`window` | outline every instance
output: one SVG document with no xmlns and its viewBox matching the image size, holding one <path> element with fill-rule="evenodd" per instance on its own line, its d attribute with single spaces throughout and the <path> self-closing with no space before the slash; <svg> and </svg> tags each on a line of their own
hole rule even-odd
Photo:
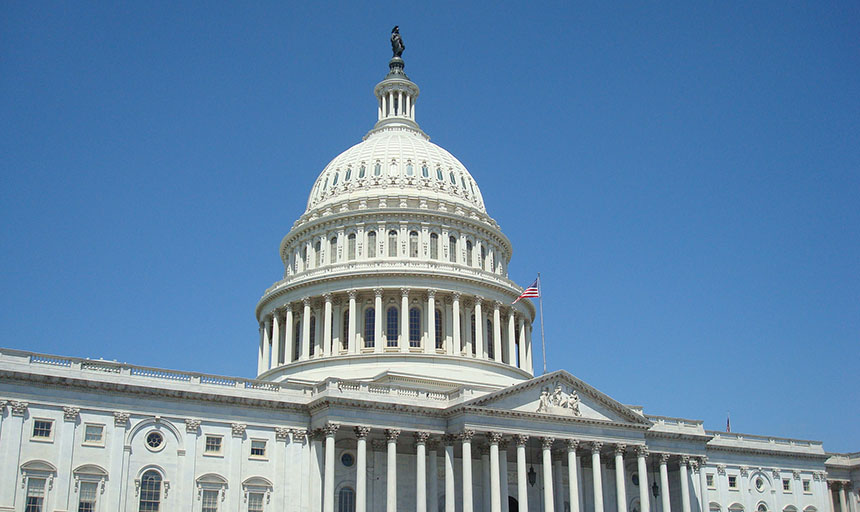
<svg viewBox="0 0 860 512">
<path fill-rule="evenodd" d="M 423 165 L 422 168 L 422 177 L 427 178 L 429 178 L 429 170 L 427 166 L 428 165 Z"/>
<path fill-rule="evenodd" d="M 360 179 L 365 177 L 366 171 L 366 167 L 363 165 L 361 165 L 359 171 L 359 177 Z"/>
<path fill-rule="evenodd" d="M 350 487 L 343 487 L 338 494 L 338 512 L 355 512 L 355 494 L 354 490 Z"/>
<path fill-rule="evenodd" d="M 487 266 L 487 259 L 486 250 L 484 246 L 482 244 L 481 249 L 481 259 L 480 264 L 482 269 L 486 270 Z"/>
<path fill-rule="evenodd" d="M 472 242 L 467 240 L 466 245 L 466 265 L 471 266 L 473 265 L 473 249 Z"/>
<path fill-rule="evenodd" d="M 356 255 L 356 237 L 355 233 L 348 234 L 348 259 L 351 261 L 355 259 Z"/>
<path fill-rule="evenodd" d="M 706 475 L 706 483 L 708 488 L 711 489 L 715 489 L 715 483 L 714 474 L 710 473 Z"/>
<path fill-rule="evenodd" d="M 301 336 L 302 334 L 301 321 L 296 321 L 294 331 L 294 339 L 293 356 L 293 360 L 298 360 L 300 356 L 301 346 Z"/>
<path fill-rule="evenodd" d="M 208 490 L 202 490 L 202 512 L 218 512 L 218 497 L 219 493 L 217 490 Z"/>
<path fill-rule="evenodd" d="M 729 475 L 728 478 L 728 486 L 730 490 L 736 490 L 738 489 L 737 480 L 737 476 L 733 475 Z"/>
<path fill-rule="evenodd" d="M 209 454 L 220 454 L 222 449 L 222 436 L 217 436 L 207 435 L 205 438 L 205 442 L 204 453 Z"/>
<path fill-rule="evenodd" d="M 328 183 L 328 177 L 326 177 L 323 184 L 322 189 L 324 191 L 326 190 Z"/>
<path fill-rule="evenodd" d="M 388 234 L 388 257 L 397 257 L 397 231 L 391 230 Z"/>
<path fill-rule="evenodd" d="M 491 320 L 488 318 L 486 322 L 486 330 L 487 350 L 487 357 L 491 359 L 495 359 L 495 332 Z"/>
<path fill-rule="evenodd" d="M 471 316 L 470 334 L 471 334 L 470 342 L 471 340 L 471 351 L 474 356 L 476 353 L 476 318 L 473 313 Z"/>
<path fill-rule="evenodd" d="M 37 439 L 44 440 L 51 439 L 52 433 L 53 420 L 45 419 L 35 419 L 33 423 L 33 427 L 32 438 Z"/>
<path fill-rule="evenodd" d="M 352 467 L 355 461 L 353 454 L 349 452 L 344 452 L 341 458 L 341 460 L 342 464 L 346 467 Z"/>
<path fill-rule="evenodd" d="M 381 164 L 377 162 L 375 165 L 374 170 L 374 176 L 380 176 L 381 174 Z"/>
<path fill-rule="evenodd" d="M 369 231 L 367 237 L 367 258 L 374 258 L 376 255 L 376 231 Z"/>
<path fill-rule="evenodd" d="M 457 263 L 457 258 L 456 251 L 457 241 L 454 236 L 449 236 L 449 261 L 453 263 Z"/>
<path fill-rule="evenodd" d="M 43 508 L 45 495 L 45 488 L 46 480 L 42 478 L 33 478 L 31 477 L 27 479 L 27 494 L 26 499 L 25 512 L 43 512 Z"/>
<path fill-rule="evenodd" d="M 332 184 L 333 188 L 334 187 L 337 185 L 339 176 L 339 173 L 336 172 L 333 179 Z"/>
<path fill-rule="evenodd" d="M 767 512 L 768 510 L 767 506 L 763 503 L 760 503 L 757 507 L 757 512 Z"/>
<path fill-rule="evenodd" d="M 341 346 L 344 351 L 348 348 L 349 325 L 349 311 L 347 308 L 343 314 L 343 318 L 341 336 Z"/>
<path fill-rule="evenodd" d="M 266 457 L 266 440 L 251 440 L 251 449 L 250 453 L 251 457 L 262 458 Z"/>
<path fill-rule="evenodd" d="M 306 269 L 308 266 L 307 249 L 308 251 L 307 245 L 302 246 L 302 254 L 301 258 L 303 266 Z"/>
<path fill-rule="evenodd" d="M 473 183 L 471 180 L 467 183 L 469 183 L 469 185 L 472 195 L 475 195 L 475 190 L 473 184 Z"/>
<path fill-rule="evenodd" d="M 316 325 L 315 316 L 311 316 L 310 319 L 309 339 L 307 341 L 309 344 L 309 352 L 312 357 L 315 353 L 316 329 Z"/>
<path fill-rule="evenodd" d="M 444 181 L 442 169 L 437 167 L 436 169 L 437 179 L 439 181 Z"/>
<path fill-rule="evenodd" d="M 387 311 L 387 331 L 386 329 L 387 343 L 387 347 L 397 347 L 399 323 L 398 312 L 397 307 L 390 307 Z"/>
<path fill-rule="evenodd" d="M 763 478 L 759 476 L 755 479 L 754 484 L 757 491 L 761 492 L 763 491 L 765 487 L 765 483 Z"/>
<path fill-rule="evenodd" d="M 344 182 L 346 182 L 350 181 L 351 177 L 351 168 L 347 168 L 344 179 Z"/>
<path fill-rule="evenodd" d="M 803 480 L 802 481 L 802 488 L 804 493 L 811 493 L 811 484 L 809 479 L 805 479 Z"/>
<path fill-rule="evenodd" d="M 418 240 L 418 234 L 415 230 L 409 233 L 410 255 L 411 258 L 417 258 L 419 254 L 418 245 L 419 247 Z"/>
<path fill-rule="evenodd" d="M 465 192 L 466 190 L 466 186 L 465 181 L 462 175 L 460 178 L 462 187 Z"/>
<path fill-rule="evenodd" d="M 791 481 L 789 478 L 785 478 L 783 479 L 782 480 L 782 487 L 784 492 L 791 492 Z"/>
<path fill-rule="evenodd" d="M 437 309 L 435 311 L 435 347 L 438 349 L 442 349 L 442 317 L 441 310 Z"/>
<path fill-rule="evenodd" d="M 374 347 L 375 343 L 375 309 L 371 307 L 365 310 L 364 335 L 364 346 L 368 348 Z"/>
<path fill-rule="evenodd" d="M 79 489 L 79 501 L 78 512 L 95 512 L 97 495 L 98 483 L 94 482 L 81 482 Z"/>
<path fill-rule="evenodd" d="M 411 308 L 409 311 L 409 335 L 410 347 L 420 347 L 421 331 L 421 311 L 417 308 Z"/>
<path fill-rule="evenodd" d="M 453 172 L 450 172 L 449 175 L 450 181 L 452 185 L 456 186 L 456 180 L 455 176 Z"/>
<path fill-rule="evenodd" d="M 160 432 L 156 431 L 150 431 L 147 435 L 145 439 L 145 443 L 148 449 L 152 451 L 158 451 L 163 448 L 164 442 L 164 437 Z"/>
<path fill-rule="evenodd" d="M 409 176 L 413 176 L 413 165 L 410 163 L 409 162 L 406 166 L 406 175 Z"/>
<path fill-rule="evenodd" d="M 332 237 L 329 242 L 329 263 L 332 264 L 336 263 L 337 245 L 337 237 Z"/>
<path fill-rule="evenodd" d="M 248 512 L 263 512 L 263 507 L 264 493 L 260 492 L 252 492 L 248 494 Z"/>
<path fill-rule="evenodd" d="M 438 259 L 438 242 L 439 238 L 436 233 L 431 233 L 430 238 L 430 259 Z"/>
<path fill-rule="evenodd" d="M 315 267 L 317 267 L 321 266 L 322 261 L 321 256 L 322 258 L 321 244 L 318 240 L 314 245 L 315 259 Z"/>
<path fill-rule="evenodd" d="M 104 425 L 86 424 L 84 434 L 84 444 L 91 445 L 103 445 L 104 441 Z"/>
<path fill-rule="evenodd" d="M 139 506 L 139 512 L 156 512 L 160 510 L 160 505 L 161 485 L 162 479 L 160 474 L 152 469 L 143 474 L 141 478 L 139 497 L 140 495 Z"/>
</svg>

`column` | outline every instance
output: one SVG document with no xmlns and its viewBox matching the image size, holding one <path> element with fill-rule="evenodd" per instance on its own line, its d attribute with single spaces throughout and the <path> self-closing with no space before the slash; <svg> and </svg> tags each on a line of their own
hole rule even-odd
<svg viewBox="0 0 860 512">
<path fill-rule="evenodd" d="M 473 512 L 472 468 L 471 441 L 474 434 L 474 430 L 465 430 L 461 435 L 462 443 L 462 453 L 463 469 L 462 473 L 463 483 L 462 487 L 463 499 L 463 503 L 462 512 Z"/>
<path fill-rule="evenodd" d="M 526 349 L 527 361 L 525 369 L 530 373 L 534 374 L 533 357 L 533 348 L 531 330 L 531 324 L 527 323 L 525 331 L 526 331 L 525 339 L 526 341 Z"/>
<path fill-rule="evenodd" d="M 700 512 L 708 512 L 709 510 L 707 479 L 705 468 L 707 457 L 701 457 L 699 460 L 699 474 L 700 494 L 699 498 Z M 794 486 L 794 490 L 796 490 L 796 486 Z"/>
<path fill-rule="evenodd" d="M 454 455 L 454 443 L 456 436 L 446 433 L 443 437 L 444 446 L 445 482 L 445 512 L 456 512 L 455 497 Z M 430 512 L 436 512 L 435 510 Z"/>
<path fill-rule="evenodd" d="M 640 512 L 650 512 L 650 503 L 648 479 L 647 463 L 646 459 L 648 455 L 648 449 L 644 446 L 640 446 L 636 448 L 637 462 L 637 466 L 639 478 L 639 486 Z M 708 508 L 704 508 L 701 512 L 707 512 Z"/>
<path fill-rule="evenodd" d="M 303 303 L 302 330 L 301 351 L 301 360 L 308 360 L 310 357 L 310 345 L 314 341 L 309 339 L 310 333 L 311 301 L 309 297 L 305 297 L 302 299 Z"/>
<path fill-rule="evenodd" d="M 69 499 L 71 490 L 69 485 L 72 479 L 68 477 L 72 474 L 72 462 L 74 453 L 75 441 L 75 429 L 80 411 L 79 407 L 63 406 L 63 421 L 55 426 L 55 441 L 59 446 L 58 461 L 58 477 L 55 483 L 55 504 L 55 508 L 59 509 L 68 510 Z"/>
<path fill-rule="evenodd" d="M 275 368 L 279 366 L 280 362 L 280 312 L 276 307 L 272 313 L 272 347 L 270 364 L 270 368 Z"/>
<path fill-rule="evenodd" d="M 357 290 L 352 289 L 348 291 L 349 303 L 349 308 L 348 312 L 349 316 L 348 323 L 348 333 L 346 334 L 348 342 L 348 353 L 354 354 L 359 352 L 356 342 L 356 331 L 357 319 L 356 304 Z"/>
<path fill-rule="evenodd" d="M 374 289 L 375 298 L 374 307 L 375 315 L 374 352 L 379 353 L 383 352 L 382 327 L 383 316 L 382 307 L 382 300 L 383 290 L 379 288 Z"/>
<path fill-rule="evenodd" d="M 425 354 L 435 353 L 436 347 L 435 303 L 435 297 L 436 289 L 427 289 L 427 328 L 426 330 L 428 334 L 424 349 Z"/>
<path fill-rule="evenodd" d="M 502 362 L 503 360 L 501 337 L 501 323 L 500 312 L 501 302 L 497 301 L 494 301 L 493 306 L 493 336 L 494 358 L 497 362 Z"/>
<path fill-rule="evenodd" d="M 554 480 L 553 484 L 553 488 L 555 499 L 555 508 L 560 511 L 564 511 L 564 500 L 563 477 L 562 473 L 563 469 L 562 464 L 562 455 L 557 449 L 554 453 L 553 462 L 553 476 Z"/>
<path fill-rule="evenodd" d="M 258 326 L 259 336 L 258 361 L 258 366 L 257 375 L 261 374 L 268 368 L 264 361 L 264 329 L 262 325 Z"/>
<path fill-rule="evenodd" d="M 517 499 L 520 512 L 528 512 L 527 472 L 526 467 L 526 451 L 525 446 L 528 441 L 528 435 L 518 434 L 513 437 L 516 443 L 517 463 Z"/>
<path fill-rule="evenodd" d="M 285 323 L 284 327 L 285 331 L 285 352 L 283 358 L 285 363 L 292 363 L 295 351 L 294 328 L 293 313 L 291 304 L 287 304 L 285 307 Z"/>
<path fill-rule="evenodd" d="M 509 512 L 508 471 L 508 458 L 507 447 L 508 441 L 504 439 L 499 444 L 500 475 L 501 507 L 502 512 Z"/>
<path fill-rule="evenodd" d="M 366 487 L 367 465 L 366 447 L 367 437 L 370 431 L 370 427 L 362 426 L 355 426 L 354 431 L 357 439 L 356 460 L 356 505 L 355 512 L 366 512 L 367 498 Z"/>
<path fill-rule="evenodd" d="M 552 465 L 551 449 L 555 438 L 545 437 L 541 439 L 542 447 L 542 462 L 544 493 L 544 512 L 554 512 L 554 497 L 553 488 Z"/>
<path fill-rule="evenodd" d="M 614 453 L 615 457 L 616 489 L 617 508 L 618 512 L 627 512 L 624 463 L 624 456 L 626 449 L 626 445 L 622 444 L 616 444 Z M 640 488 L 643 488 L 642 483 L 640 479 Z"/>
<path fill-rule="evenodd" d="M 592 445 L 592 463 L 593 481 L 594 503 L 594 512 L 603 512 L 603 499 L 602 488 L 601 465 L 600 451 L 603 443 L 595 442 Z"/>
<path fill-rule="evenodd" d="M 665 453 L 660 455 L 660 491 L 662 499 L 662 512 L 671 512 L 667 465 L 670 455 Z"/>
<path fill-rule="evenodd" d="M 401 288 L 401 306 L 400 310 L 401 330 L 399 343 L 400 351 L 403 352 L 407 352 L 410 346 L 409 339 L 409 288 Z"/>
<path fill-rule="evenodd" d="M 482 477 L 481 481 L 482 497 L 481 507 L 484 512 L 489 510 L 491 499 L 490 459 L 489 452 L 489 445 L 482 445 L 479 449 L 481 457 L 481 467 Z"/>
<path fill-rule="evenodd" d="M 427 498 L 426 493 L 427 489 L 426 476 L 426 442 L 429 436 L 429 432 L 419 432 L 415 433 L 416 447 L 416 512 L 426 512 L 427 508 Z"/>
<path fill-rule="evenodd" d="M 396 458 L 397 440 L 400 433 L 400 429 L 386 429 L 385 433 L 387 441 L 387 469 L 386 508 L 387 512 L 397 512 L 397 484 L 396 480 L 397 470 L 396 466 L 397 462 Z"/>
<path fill-rule="evenodd" d="M 324 296 L 324 305 L 323 334 L 324 332 L 323 341 L 323 356 L 327 357 L 337 352 L 338 351 L 333 350 L 332 343 L 332 294 L 327 292 Z M 316 329 L 319 330 L 319 325 Z"/>
<path fill-rule="evenodd" d="M 567 442 L 569 490 L 569 494 L 570 512 L 579 512 L 579 484 L 578 479 L 577 456 L 576 452 L 579 442 L 574 439 L 569 439 Z"/>
<path fill-rule="evenodd" d="M 310 444 L 309 449 L 310 463 L 309 461 L 310 472 L 308 484 L 309 488 L 308 492 L 310 507 L 307 509 L 311 512 L 316 512 L 321 510 L 322 500 L 322 488 L 321 473 L 324 469 L 324 456 L 320 435 L 321 432 L 317 429 L 309 433 Z"/>
<path fill-rule="evenodd" d="M 264 372 L 270 368 L 270 343 L 271 343 L 269 331 L 271 324 L 271 318 L 267 316 L 264 321 L 263 342 L 263 354 Z"/>
<path fill-rule="evenodd" d="M 477 358 L 485 359 L 487 354 L 485 345 L 483 339 L 483 332 L 484 328 L 482 314 L 482 305 L 483 297 L 477 296 L 475 298 L 474 312 L 475 320 L 475 337 L 472 341 L 475 345 Z"/>
<path fill-rule="evenodd" d="M 452 303 L 453 319 L 453 340 L 451 350 L 449 350 L 449 354 L 459 354 L 461 351 L 461 332 L 460 309 L 460 292 L 454 292 L 452 295 L 453 299 Z"/>
<path fill-rule="evenodd" d="M 681 485 L 682 508 L 683 512 L 691 512 L 691 507 L 688 480 L 688 472 L 687 468 L 689 461 L 689 456 L 682 456 L 679 465 Z"/>
<path fill-rule="evenodd" d="M 832 483 L 828 479 L 825 483 L 826 494 L 828 495 L 829 512 L 836 512 L 834 500 L 833 495 L 833 491 L 831 488 Z M 832 484 L 835 485 L 835 482 Z"/>
<path fill-rule="evenodd" d="M 525 324 L 524 320 L 520 317 L 519 341 L 519 357 L 520 359 L 519 368 L 524 370 L 528 368 L 527 361 L 527 350 L 526 345 Z M 518 315 L 521 317 L 523 315 Z"/>
<path fill-rule="evenodd" d="M 491 512 L 501 512 L 500 470 L 499 457 L 499 442 L 501 439 L 501 434 L 497 432 L 489 432 L 488 436 L 490 443 L 490 506 Z"/>
<path fill-rule="evenodd" d="M 427 443 L 427 447 L 429 452 L 428 457 L 428 500 L 427 508 L 432 512 L 438 512 L 438 441 L 433 440 Z"/>
<path fill-rule="evenodd" d="M 846 494 L 846 482 L 840 482 L 839 491 L 839 496 L 840 508 L 841 512 L 849 512 L 847 499 Z"/>
<path fill-rule="evenodd" d="M 324 474 L 324 491 L 323 506 L 324 512 L 334 512 L 334 499 L 335 491 L 334 487 L 335 471 L 335 436 L 340 424 L 332 423 L 328 423 L 323 429 L 325 437 L 325 451 Z"/>
<path fill-rule="evenodd" d="M 507 318 L 508 322 L 507 331 L 508 329 L 508 336 L 507 334 L 508 342 L 507 346 L 508 352 L 508 364 L 515 367 L 517 366 L 517 347 L 515 342 L 516 338 L 515 327 L 515 316 L 513 310 L 510 310 Z"/>
</svg>

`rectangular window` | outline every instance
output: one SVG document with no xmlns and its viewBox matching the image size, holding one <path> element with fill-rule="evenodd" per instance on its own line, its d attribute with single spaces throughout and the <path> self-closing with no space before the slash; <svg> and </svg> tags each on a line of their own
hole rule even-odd
<svg viewBox="0 0 860 512">
<path fill-rule="evenodd" d="M 737 476 L 733 475 L 729 475 L 731 476 L 728 476 L 728 486 L 730 490 L 737 490 Z"/>
<path fill-rule="evenodd" d="M 708 474 L 706 475 L 706 479 L 707 487 L 710 489 L 715 489 L 715 483 L 714 474 Z"/>
<path fill-rule="evenodd" d="M 790 492 L 791 490 L 791 480 L 787 478 L 783 478 L 785 479 L 782 479 L 782 483 L 783 491 L 786 492 Z"/>
<path fill-rule="evenodd" d="M 257 457 L 261 458 L 265 457 L 266 453 L 266 440 L 251 440 L 251 457 Z"/>
<path fill-rule="evenodd" d="M 32 437 L 39 439 L 50 439 L 52 434 L 52 430 L 53 420 L 39 419 L 35 419 L 33 425 L 33 430 Z"/>
<path fill-rule="evenodd" d="M 103 445 L 104 439 L 104 427 L 105 426 L 101 425 L 85 424 L 84 440 L 84 444 L 93 445 Z"/>
<path fill-rule="evenodd" d="M 216 490 L 202 490 L 202 512 L 218 512 L 218 496 L 219 492 Z"/>
<path fill-rule="evenodd" d="M 27 495 L 25 507 L 25 512 L 43 512 L 43 506 L 45 494 L 45 479 L 37 478 L 28 478 L 27 483 Z"/>
<path fill-rule="evenodd" d="M 98 485 L 96 482 L 80 482 L 79 499 L 79 503 L 78 512 L 95 512 L 96 508 L 97 489 Z"/>
<path fill-rule="evenodd" d="M 802 486 L 803 490 L 804 493 L 811 494 L 811 485 L 810 480 L 806 479 L 805 478 L 802 482 Z"/>
<path fill-rule="evenodd" d="M 248 512 L 263 512 L 263 500 L 264 496 L 263 493 L 257 492 L 251 492 L 248 496 Z"/>
<path fill-rule="evenodd" d="M 207 435 L 205 439 L 205 444 L 204 453 L 209 454 L 220 454 L 222 446 L 222 438 L 219 436 L 213 436 Z"/>
</svg>

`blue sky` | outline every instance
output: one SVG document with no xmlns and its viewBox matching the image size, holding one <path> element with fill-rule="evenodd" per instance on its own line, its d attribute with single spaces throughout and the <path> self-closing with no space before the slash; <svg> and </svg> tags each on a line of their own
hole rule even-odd
<svg viewBox="0 0 860 512">
<path fill-rule="evenodd" d="M 652 414 L 704 419 L 708 428 L 722 429 L 729 410 L 735 431 L 821 440 L 830 451 L 857 451 L 860 302 L 860 54 L 857 50 L 860 4 L 852 2 L 541 3 L 539 9 L 525 3 L 351 2 L 192 3 L 156 2 L 0 3 L 0 346 L 227 375 L 252 376 L 256 368 L 257 327 L 253 311 L 259 297 L 283 272 L 276 248 L 304 207 L 311 184 L 328 161 L 361 138 L 376 120 L 372 88 L 387 72 L 389 29 L 399 23 L 405 43 L 406 72 L 423 90 L 415 109 L 422 128 L 466 165 L 481 187 L 489 211 L 515 245 L 510 275 L 523 286 L 542 272 L 549 370 L 564 368 L 622 402 L 642 405 Z"/>
</svg>

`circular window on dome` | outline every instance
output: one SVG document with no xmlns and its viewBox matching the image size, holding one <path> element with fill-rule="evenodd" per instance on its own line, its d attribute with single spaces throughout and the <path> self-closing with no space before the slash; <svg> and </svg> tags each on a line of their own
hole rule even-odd
<svg viewBox="0 0 860 512">
<path fill-rule="evenodd" d="M 147 448 L 153 451 L 158 451 L 162 449 L 164 445 L 164 437 L 160 432 L 156 431 L 152 431 L 147 434 L 145 440 Z"/>
<path fill-rule="evenodd" d="M 765 484 L 764 479 L 760 476 L 756 478 L 755 483 L 755 487 L 757 491 L 761 492 L 764 490 Z"/>
<path fill-rule="evenodd" d="M 346 452 L 342 455 L 341 460 L 342 464 L 346 467 L 352 467 L 355 461 L 353 454 L 349 452 Z"/>
</svg>

